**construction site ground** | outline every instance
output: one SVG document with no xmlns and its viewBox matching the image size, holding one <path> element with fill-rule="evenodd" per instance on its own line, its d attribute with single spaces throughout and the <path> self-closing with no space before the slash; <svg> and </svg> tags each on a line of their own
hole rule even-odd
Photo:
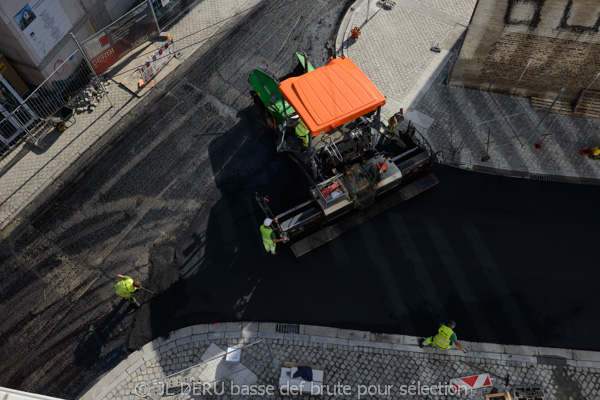
<svg viewBox="0 0 600 400">
<path fill-rule="evenodd" d="M 597 278 L 589 258 L 594 248 L 594 235 L 585 235 L 598 220 L 590 212 L 600 176 L 600 163 L 581 156 L 581 147 L 597 145 L 598 120 L 548 116 L 538 128 L 546 139 L 534 129 L 542 117 L 526 98 L 445 85 L 450 57 L 468 23 L 476 0 L 398 0 L 390 11 L 376 1 L 336 2 L 202 0 L 167 31 L 177 42 L 179 67 L 157 79 L 155 87 L 134 91 L 123 79 L 135 80 L 136 60 L 119 68 L 108 87 L 113 107 L 104 99 L 93 113 L 77 115 L 77 123 L 62 133 L 50 134 L 45 152 L 23 144 L 0 160 L 0 215 L 2 268 L 13 271 L 3 284 L 2 315 L 6 315 L 0 354 L 5 361 L 0 385 L 67 398 L 102 399 L 134 398 L 137 387 L 201 363 L 203 356 L 216 348 L 253 344 L 242 352 L 243 382 L 276 386 L 283 361 L 325 366 L 325 385 L 348 385 L 352 395 L 329 394 L 327 398 L 369 398 L 402 398 L 402 388 L 445 385 L 450 379 L 489 372 L 496 390 L 539 389 L 544 399 L 592 399 L 600 390 L 600 355 L 594 332 Z M 348 56 L 368 75 L 387 98 L 384 117 L 404 108 L 406 116 L 439 152 L 439 177 L 457 185 L 439 191 L 465 219 L 457 238 L 450 236 L 450 216 L 447 225 L 422 224 L 439 205 L 432 194 L 423 195 L 421 203 L 391 213 L 348 237 L 348 243 L 368 243 L 367 256 L 350 259 L 348 246 L 338 241 L 304 263 L 257 253 L 261 244 L 250 240 L 258 225 L 249 191 L 288 185 L 287 164 L 276 163 L 252 111 L 252 97 L 236 93 L 252 67 L 282 71 L 298 47 L 320 40 L 319 47 L 305 49 L 320 65 L 330 56 Z M 211 64 L 224 65 L 228 57 L 218 43 L 243 44 L 246 38 L 235 29 L 260 29 L 253 23 L 266 15 L 281 20 L 276 41 L 269 44 L 274 61 L 257 50 L 231 62 L 231 69 L 211 70 Z M 457 329 L 459 340 L 471 353 L 418 348 L 417 335 L 431 335 L 447 315 L 465 315 Z M 142 308 L 136 311 L 113 296 L 116 271 L 140 277 L 158 296 L 141 295 Z M 348 299 L 323 298 L 316 313 L 293 282 L 309 286 L 313 280 L 320 290 L 340 281 Z M 515 252 L 522 255 L 522 264 L 511 266 L 510 275 L 536 273 L 540 281 L 521 283 L 516 297 L 493 261 L 509 261 Z M 506 250 L 504 258 L 493 259 L 472 228 L 481 223 Z M 174 143 L 166 140 L 173 131 L 145 136 L 144 131 L 166 124 L 200 132 Z M 507 191 L 536 194 L 540 208 L 526 216 Z M 516 246 L 488 220 L 494 212 L 505 216 L 520 244 Z M 415 251 L 422 243 L 414 233 L 425 232 L 436 238 L 436 255 Z M 452 192 L 469 190 L 467 182 L 476 182 L 478 194 L 462 205 L 452 201 Z M 137 175 L 137 166 L 146 163 L 170 167 L 152 177 Z M 473 255 L 452 252 L 464 235 L 475 243 Z M 439 286 L 424 266 L 437 261 L 447 288 Z M 237 381 L 222 368 L 202 379 L 212 382 Z M 201 89 L 188 82 L 184 73 L 197 77 L 209 72 L 211 79 Z M 561 238 L 549 217 L 572 224 Z M 515 184 L 500 176 L 469 177 L 476 172 L 527 178 Z M 380 234 L 380 226 L 406 238 L 399 244 Z M 463 273 L 457 266 L 470 257 L 487 266 L 478 271 L 474 260 Z M 339 306 L 365 320 L 338 319 Z M 227 393 L 207 398 L 240 398 L 227 382 Z M 584 265 L 587 273 L 569 277 L 569 267 Z M 322 259 L 353 268 L 324 268 Z M 541 257 L 555 258 L 556 266 L 538 265 Z M 481 400 L 491 387 L 466 394 Z M 357 41 L 348 37 L 355 25 L 363 31 Z M 399 290 L 395 280 L 419 282 Z M 275 322 L 287 322 L 292 332 L 282 332 Z M 112 163 L 93 163 L 112 152 Z M 273 317 L 265 322 L 245 322 L 265 315 Z M 311 23 L 321 15 L 324 20 L 311 32 Z M 576 183 L 567 191 L 557 182 Z M 539 254 L 541 245 L 557 253 Z M 495 338 L 485 343 L 469 337 Z M 223 99 L 212 98 L 217 86 Z M 433 398 L 421 391 L 414 398 Z M 79 198 L 81 209 L 69 208 Z M 440 53 L 429 50 L 438 41 Z M 544 275 L 545 267 L 560 272 Z M 233 227 L 240 220 L 249 228 Z M 244 279 L 228 282 L 228 275 Z M 311 277 L 301 275 L 310 266 Z M 19 291 L 24 281 L 28 294 Z M 277 283 L 277 291 L 264 290 Z M 139 181 L 148 180 L 138 192 Z"/>
</svg>

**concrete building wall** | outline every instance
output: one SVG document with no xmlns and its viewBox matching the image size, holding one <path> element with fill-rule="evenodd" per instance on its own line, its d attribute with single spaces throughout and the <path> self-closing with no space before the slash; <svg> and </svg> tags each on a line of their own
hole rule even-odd
<svg viewBox="0 0 600 400">
<path fill-rule="evenodd" d="M 554 98 L 565 82 L 569 85 L 560 100 L 575 102 L 584 88 L 600 89 L 600 59 L 600 0 L 479 0 L 459 55 L 460 69 L 455 65 L 450 84 L 461 85 L 460 70 L 466 87 L 531 96 Z"/>
<path fill-rule="evenodd" d="M 11 0 L 9 1 L 0 1 L 0 53 L 4 54 L 24 81 L 32 85 L 38 85 L 51 74 L 58 65 L 69 57 L 77 48 L 70 35 L 72 31 L 78 40 L 82 41 L 121 16 L 134 4 L 137 0 Z M 22 22 L 22 16 L 23 10 L 30 10 L 36 16 L 32 23 Z"/>
</svg>

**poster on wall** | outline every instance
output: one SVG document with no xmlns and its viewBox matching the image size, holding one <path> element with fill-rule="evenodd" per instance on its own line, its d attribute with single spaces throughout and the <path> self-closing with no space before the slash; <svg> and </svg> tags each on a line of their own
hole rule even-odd
<svg viewBox="0 0 600 400">
<path fill-rule="evenodd" d="M 65 12 L 58 0 L 34 0 L 21 9 L 14 17 L 14 21 L 40 58 L 44 58 L 51 50 L 71 29 L 72 25 Z"/>
<path fill-rule="evenodd" d="M 147 1 L 140 5 L 110 25 L 96 33 L 95 35 L 85 40 L 82 44 L 87 54 L 96 73 L 102 73 L 121 59 L 134 49 L 150 39 L 159 35 L 159 28 L 151 7 Z"/>
</svg>

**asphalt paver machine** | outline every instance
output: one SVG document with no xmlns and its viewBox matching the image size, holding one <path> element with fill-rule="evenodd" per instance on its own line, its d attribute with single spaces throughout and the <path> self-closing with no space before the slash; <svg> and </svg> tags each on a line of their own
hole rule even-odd
<svg viewBox="0 0 600 400">
<path fill-rule="evenodd" d="M 299 68 L 280 80 L 258 69 L 252 72 L 249 79 L 259 105 L 263 106 L 268 124 L 277 134 L 277 151 L 287 153 L 305 171 L 310 187 L 310 199 L 286 211 L 274 213 L 269 204 L 268 196 L 256 194 L 257 202 L 268 217 L 278 219 L 272 225 L 278 237 L 289 239 L 294 255 L 299 256 L 329 241 L 365 220 L 436 185 L 439 181 L 431 171 L 436 156 L 427 142 L 409 122 L 404 130 L 398 129 L 392 130 L 381 121 L 381 109 L 386 99 L 360 68 L 346 57 L 332 59 L 322 67 L 315 69 L 303 54 L 297 53 Z M 308 131 L 308 146 L 296 134 L 296 129 L 301 122 Z"/>
</svg>

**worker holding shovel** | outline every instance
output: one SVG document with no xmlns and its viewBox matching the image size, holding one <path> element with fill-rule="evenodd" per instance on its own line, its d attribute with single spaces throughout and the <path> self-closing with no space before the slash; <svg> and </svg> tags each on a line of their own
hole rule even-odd
<svg viewBox="0 0 600 400">
<path fill-rule="evenodd" d="M 118 276 L 121 280 L 115 286 L 115 291 L 117 295 L 122 297 L 127 300 L 131 303 L 137 308 L 141 307 L 137 300 L 131 295 L 139 289 L 142 289 L 140 281 L 134 281 L 130 276 L 124 276 L 119 274 Z"/>
</svg>

